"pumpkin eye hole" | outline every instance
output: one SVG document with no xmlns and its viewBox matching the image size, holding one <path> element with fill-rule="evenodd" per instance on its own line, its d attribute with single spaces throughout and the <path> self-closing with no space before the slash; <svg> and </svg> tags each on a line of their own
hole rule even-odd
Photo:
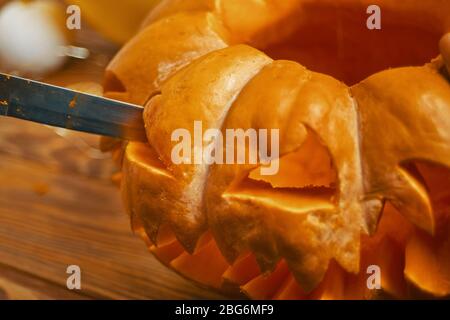
<svg viewBox="0 0 450 320">
<path fill-rule="evenodd" d="M 274 188 L 291 188 L 302 189 L 325 188 L 334 188 L 336 181 L 336 173 L 328 149 L 322 143 L 317 135 L 313 131 L 309 130 L 305 140 L 302 144 L 300 148 L 293 152 L 289 153 L 274 161 L 277 161 L 279 170 L 277 175 L 261 175 L 259 168 L 252 170 L 249 174 L 248 178 L 257 181 L 263 181 L 270 184 Z"/>
<path fill-rule="evenodd" d="M 252 170 L 244 179 L 232 184 L 229 189 L 223 196 L 237 198 L 241 200 L 251 199 L 259 201 L 269 206 L 274 206 L 294 212 L 305 212 L 316 209 L 333 209 L 334 207 L 337 179 L 337 174 L 328 150 L 321 142 L 317 135 L 308 130 L 308 135 L 300 148 L 293 152 L 287 154 L 279 159 L 273 161 L 278 161 L 279 170 L 276 175 L 261 175 L 259 166 Z"/>
<path fill-rule="evenodd" d="M 416 160 L 412 161 L 408 161 L 402 164 L 402 167 L 407 170 L 410 175 L 416 179 L 416 181 L 422 184 L 427 192 L 432 205 L 434 214 L 437 220 L 443 219 L 450 216 L 450 169 L 442 165 L 423 160 Z"/>
<path fill-rule="evenodd" d="M 303 5 L 300 12 L 296 12 L 292 17 L 256 36 L 251 43 L 274 59 L 281 59 L 297 61 L 312 71 L 328 74 L 344 82 L 348 85 L 353 85 L 373 74 L 389 68 L 405 66 L 418 66 L 428 62 L 439 54 L 437 45 L 443 30 L 435 30 L 427 24 L 418 20 L 428 13 L 413 11 L 407 12 L 398 12 L 391 8 L 382 8 L 381 18 L 382 30 L 370 30 L 366 27 L 369 16 L 366 12 L 367 6 L 348 6 L 339 4 L 339 8 L 317 1 Z"/>
</svg>

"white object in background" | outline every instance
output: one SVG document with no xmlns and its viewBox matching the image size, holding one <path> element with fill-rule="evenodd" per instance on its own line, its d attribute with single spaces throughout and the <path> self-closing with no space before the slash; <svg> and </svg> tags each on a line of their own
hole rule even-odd
<svg viewBox="0 0 450 320">
<path fill-rule="evenodd" d="M 68 43 L 68 30 L 65 29 L 65 20 L 66 18 L 64 10 L 57 2 L 50 0 L 38 0 L 29 2 L 21 1 L 14 1 L 5 5 L 0 12 L 0 63 L 6 67 L 8 72 L 14 72 L 22 74 L 35 75 L 41 75 L 58 69 L 64 62 L 66 58 L 64 50 Z"/>
</svg>

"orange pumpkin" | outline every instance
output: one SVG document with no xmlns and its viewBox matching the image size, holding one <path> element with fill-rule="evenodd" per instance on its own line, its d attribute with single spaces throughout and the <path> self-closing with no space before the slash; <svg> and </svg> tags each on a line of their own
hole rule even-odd
<svg viewBox="0 0 450 320">
<path fill-rule="evenodd" d="M 145 239 L 154 254 L 184 276 L 215 288 L 240 290 L 252 298 L 297 299 L 356 299 L 376 297 L 380 293 L 367 290 L 367 266 L 378 265 L 382 272 L 382 293 L 392 297 L 407 297 L 420 291 L 438 297 L 450 295 L 450 86 L 445 64 L 450 65 L 450 41 L 448 35 L 441 39 L 442 56 L 423 66 L 438 54 L 439 39 L 450 30 L 450 2 L 443 0 L 420 1 L 358 0 L 333 1 L 329 0 L 245 0 L 166 0 L 152 11 L 142 29 L 118 54 L 106 71 L 105 90 L 108 97 L 145 105 L 144 117 L 149 143 L 127 143 L 123 158 L 122 195 L 134 229 Z M 275 128 L 280 130 L 280 172 L 274 176 L 261 176 L 256 165 L 183 164 L 175 166 L 171 160 L 171 132 L 180 128 L 191 130 L 195 120 L 201 120 L 204 127 L 219 129 Z M 374 3 L 382 9 L 383 25 L 381 30 L 368 30 L 366 8 Z"/>
</svg>

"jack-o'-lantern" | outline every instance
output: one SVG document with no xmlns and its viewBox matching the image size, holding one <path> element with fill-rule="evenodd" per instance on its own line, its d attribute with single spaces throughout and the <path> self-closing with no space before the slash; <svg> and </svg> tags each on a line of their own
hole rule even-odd
<svg viewBox="0 0 450 320">
<path fill-rule="evenodd" d="M 449 254 L 450 164 L 450 87 L 445 62 L 449 63 L 448 36 L 441 41 L 442 56 L 421 67 L 439 54 L 438 41 L 450 28 L 450 3 L 441 0 L 425 1 L 340 1 L 323 0 L 261 1 L 252 0 L 192 1 L 166 0 L 152 11 L 142 29 L 113 60 L 105 75 L 106 96 L 143 105 L 148 143 L 128 143 L 123 151 L 122 194 L 135 231 L 141 234 L 157 257 L 186 277 L 216 288 L 239 289 L 252 298 L 294 299 L 299 298 L 372 298 L 377 296 L 366 287 L 367 269 L 380 267 L 382 293 L 394 297 L 406 297 L 412 294 L 408 285 L 428 294 L 441 297 L 450 294 Z M 279 130 L 279 158 L 274 159 L 280 171 L 273 175 L 263 175 L 260 170 L 268 164 L 174 163 L 172 157 L 174 146 L 173 132 L 179 129 L 192 132 L 195 121 L 200 121 L 205 129 L 215 129 L 225 134 L 228 129 Z M 368 30 L 366 8 L 376 3 L 384 13 L 382 30 Z M 207 147 L 211 141 L 200 140 L 201 147 Z M 190 154 L 199 153 L 194 144 Z"/>
</svg>

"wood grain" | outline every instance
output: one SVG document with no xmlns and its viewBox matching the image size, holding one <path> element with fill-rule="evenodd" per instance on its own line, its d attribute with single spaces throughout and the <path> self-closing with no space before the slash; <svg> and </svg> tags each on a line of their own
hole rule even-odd
<svg viewBox="0 0 450 320">
<path fill-rule="evenodd" d="M 83 162 L 84 154 L 78 153 L 66 146 L 68 150 L 59 157 L 61 165 L 48 164 L 45 160 L 52 157 L 47 154 L 34 154 L 34 158 L 30 159 L 0 151 L 0 235 L 0 263 L 65 288 L 67 266 L 74 264 L 80 266 L 82 271 L 82 294 L 90 297 L 122 299 L 132 298 L 145 299 L 220 298 L 217 294 L 199 288 L 165 268 L 148 253 L 143 243 L 131 233 L 128 219 L 124 213 L 117 188 L 107 178 L 100 178 L 98 172 L 103 172 L 100 164 L 80 168 L 64 165 L 70 161 L 77 163 Z M 34 133 L 46 129 L 31 123 L 15 123 L 14 130 Z M 28 136 L 24 134 L 18 144 L 21 155 L 26 153 L 27 144 L 33 143 L 35 134 Z M 51 154 L 53 143 L 43 144 L 39 145 Z M 8 127 L 9 119 L 0 119 L 0 127 Z M 110 164 L 109 158 L 102 162 Z"/>
<path fill-rule="evenodd" d="M 96 149 L 99 137 L 55 129 L 24 121 L 0 117 L 0 299 L 83 299 L 90 298 L 113 299 L 214 299 L 223 297 L 209 290 L 200 288 L 161 265 L 147 250 L 144 243 L 132 234 L 128 218 L 123 211 L 118 189 L 111 183 L 111 175 L 117 170 L 109 156 L 101 153 Z M 105 66 L 116 49 L 87 28 L 79 34 L 78 45 L 88 46 L 92 54 L 87 61 L 71 61 L 62 71 L 42 80 L 64 86 L 78 82 L 91 82 L 100 83 Z M 78 265 L 81 269 L 81 291 L 69 291 L 66 287 L 66 270 L 69 265 Z"/>
<path fill-rule="evenodd" d="M 71 291 L 31 275 L 6 266 L 0 265 L 0 300 L 48 300 L 52 299 L 75 300 L 86 300 L 91 298 L 83 295 L 76 291 Z"/>
</svg>

